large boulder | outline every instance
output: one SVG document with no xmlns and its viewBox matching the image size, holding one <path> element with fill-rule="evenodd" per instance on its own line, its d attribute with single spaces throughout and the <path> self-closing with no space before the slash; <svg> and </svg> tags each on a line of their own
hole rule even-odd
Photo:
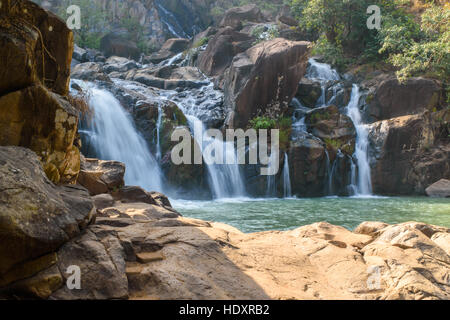
<svg viewBox="0 0 450 320">
<path fill-rule="evenodd" d="M 90 81 L 98 81 L 111 82 L 109 75 L 105 74 L 102 68 L 98 63 L 92 62 L 82 63 L 77 65 L 72 69 L 71 76 L 74 80 L 75 79 Z"/>
<path fill-rule="evenodd" d="M 283 112 L 296 94 L 299 82 L 306 72 L 307 61 L 310 42 L 294 42 L 278 38 L 273 40 L 261 43 L 236 56 L 225 76 L 225 106 L 231 112 L 227 120 L 227 125 L 234 128 L 246 127 L 249 121 L 258 114 L 265 114 L 269 111 L 275 116 Z"/>
<path fill-rule="evenodd" d="M 433 184 L 426 189 L 426 194 L 431 197 L 448 198 L 450 198 L 450 180 L 442 179 L 437 182 Z"/>
<path fill-rule="evenodd" d="M 191 40 L 180 38 L 171 38 L 173 39 L 168 39 L 164 44 L 161 49 L 161 51 L 167 51 L 171 52 L 175 54 L 180 53 L 184 51 L 188 48 L 190 41 Z"/>
<path fill-rule="evenodd" d="M 237 32 L 230 27 L 220 29 L 209 41 L 207 48 L 198 58 L 198 68 L 208 76 L 220 76 L 230 65 L 234 56 L 245 51 L 253 45 L 254 38 L 244 33 Z"/>
<path fill-rule="evenodd" d="M 22 90 L 16 91 L 0 97 L 0 145 L 20 146 L 32 149 L 37 153 L 47 173 L 54 183 L 75 183 L 80 167 L 80 157 L 78 149 L 73 144 L 77 132 L 78 120 L 78 113 L 66 99 L 49 91 L 41 85 L 34 85 Z"/>
<path fill-rule="evenodd" d="M 243 21 L 250 22 L 264 22 L 265 18 L 260 9 L 254 4 L 251 4 L 240 7 L 232 8 L 227 11 L 224 16 L 220 23 L 220 27 L 231 27 L 236 30 L 240 30 L 243 26 Z"/>
<path fill-rule="evenodd" d="M 127 58 L 131 58 L 137 60 L 140 56 L 140 51 L 135 43 L 127 38 L 126 36 L 114 33 L 109 33 L 102 38 L 100 42 L 100 50 L 104 53 L 106 57 L 114 56 L 118 56 Z"/>
<path fill-rule="evenodd" d="M 450 179 L 450 165 L 448 160 L 450 156 L 450 145 L 448 135 L 448 122 L 450 118 L 450 111 L 445 110 L 434 113 L 426 113 L 422 115 L 405 116 L 374 123 L 368 128 L 373 152 L 372 177 L 374 192 L 378 194 L 395 195 L 408 195 L 415 194 L 424 195 L 427 187 L 441 179 Z"/>
<path fill-rule="evenodd" d="M 50 254 L 56 252 L 62 245 L 80 234 L 81 230 L 85 229 L 95 217 L 95 209 L 93 203 L 85 189 L 73 186 L 57 187 L 48 180 L 35 153 L 30 150 L 19 147 L 0 147 L 0 288 L 14 281 L 32 276 L 56 262 Z"/>
<path fill-rule="evenodd" d="M 321 83 L 316 81 L 304 78 L 300 83 L 296 94 L 296 98 L 305 106 L 309 108 L 313 108 L 316 107 L 318 101 L 322 94 L 322 90 Z"/>
<path fill-rule="evenodd" d="M 401 83 L 395 78 L 390 77 L 377 85 L 372 93 L 368 97 L 368 107 L 367 112 L 371 120 L 376 121 L 385 120 L 402 116 L 418 114 L 427 111 L 437 111 L 440 107 L 443 92 L 442 87 L 437 81 L 424 78 L 414 78 L 408 79 L 405 83 Z"/>
</svg>

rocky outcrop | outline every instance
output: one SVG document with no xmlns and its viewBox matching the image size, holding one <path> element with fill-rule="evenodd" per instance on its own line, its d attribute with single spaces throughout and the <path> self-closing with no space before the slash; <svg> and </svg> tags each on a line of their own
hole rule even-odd
<svg viewBox="0 0 450 320">
<path fill-rule="evenodd" d="M 135 43 L 128 39 L 126 35 L 120 35 L 115 33 L 111 33 L 106 35 L 101 39 L 100 44 L 100 49 L 107 57 L 114 56 L 137 59 L 140 57 L 140 51 Z"/>
<path fill-rule="evenodd" d="M 159 51 L 154 53 L 145 59 L 154 64 L 158 64 L 173 57 L 178 54 L 184 51 L 188 48 L 190 41 L 187 39 L 177 38 L 173 38 L 167 40 Z"/>
<path fill-rule="evenodd" d="M 450 146 L 448 135 L 449 110 L 418 115 L 400 117 L 375 123 L 370 126 L 370 137 L 373 151 L 374 163 L 372 167 L 372 177 L 375 194 L 398 195 L 425 194 L 425 189 L 439 179 L 450 179 L 450 166 L 448 160 L 450 156 Z"/>
<path fill-rule="evenodd" d="M 435 80 L 423 78 L 413 78 L 409 79 L 404 83 L 399 83 L 395 77 L 387 77 L 386 80 L 381 81 L 377 78 L 368 83 L 375 83 L 371 89 L 367 99 L 368 105 L 367 111 L 369 119 L 373 121 L 378 121 L 385 120 L 402 116 L 419 114 L 425 111 L 438 111 L 442 102 L 443 92 L 442 86 Z M 386 78 L 386 75 L 381 75 L 379 78 Z"/>
<path fill-rule="evenodd" d="M 4 4 L 0 21 L 0 41 L 3 45 L 0 51 L 0 120 L 0 145 L 28 147 L 37 153 L 49 178 L 56 183 L 75 183 L 80 167 L 79 150 L 74 144 L 78 121 L 78 112 L 69 102 L 66 96 L 68 94 L 70 69 L 73 46 L 73 35 L 62 20 L 31 2 L 22 0 L 15 2 L 13 7 L 9 2 Z"/>
<path fill-rule="evenodd" d="M 232 8 L 227 11 L 224 16 L 220 23 L 220 27 L 230 27 L 236 30 L 242 29 L 244 21 L 249 22 L 255 22 L 257 23 L 266 21 L 260 9 L 254 4 L 250 4 L 240 7 Z"/>
<path fill-rule="evenodd" d="M 300 80 L 306 72 L 307 57 L 309 53 L 309 42 L 293 42 L 283 39 L 276 39 L 260 43 L 235 57 L 225 77 L 225 107 L 231 111 L 227 120 L 227 125 L 234 128 L 245 127 L 254 116 L 266 114 L 269 110 L 275 117 L 287 108 L 289 103 L 295 95 Z"/>
<path fill-rule="evenodd" d="M 209 41 L 206 50 L 199 56 L 197 65 L 202 72 L 209 76 L 217 76 L 222 75 L 225 70 L 230 66 L 234 56 L 243 52 L 253 46 L 254 38 L 244 33 L 237 32 L 230 27 L 226 27 L 219 30 Z"/>
<path fill-rule="evenodd" d="M 426 189 L 426 194 L 430 197 L 446 198 L 450 198 L 450 180 L 442 179 L 437 182 L 433 184 Z"/>
<path fill-rule="evenodd" d="M 76 237 L 95 219 L 95 207 L 86 190 L 75 186 L 69 186 L 57 187 L 48 180 L 35 153 L 30 150 L 18 147 L 0 147 L 0 287 L 4 287 L 9 284 L 25 278 L 33 276 L 56 263 L 55 253 L 63 244 Z"/>
<path fill-rule="evenodd" d="M 296 98 L 305 106 L 309 108 L 312 108 L 316 107 L 318 101 L 322 94 L 322 88 L 320 82 L 314 81 L 309 79 L 303 78 L 299 84 L 298 90 L 296 94 Z"/>
</svg>

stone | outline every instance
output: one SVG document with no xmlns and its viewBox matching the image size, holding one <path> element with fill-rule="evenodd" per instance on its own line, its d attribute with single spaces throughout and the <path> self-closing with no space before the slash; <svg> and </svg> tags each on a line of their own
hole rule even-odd
<svg viewBox="0 0 450 320">
<path fill-rule="evenodd" d="M 95 216 L 94 206 L 86 190 L 73 187 L 57 187 L 48 180 L 36 155 L 30 150 L 18 147 L 0 147 L 0 232 L 1 236 L 0 255 L 0 278 L 19 264 L 36 259 L 47 254 L 54 252 L 62 245 L 80 234 L 91 222 Z M 40 271 L 41 267 L 36 267 L 31 270 L 36 273 Z M 29 276 L 28 272 L 22 272 L 23 277 Z"/>
<path fill-rule="evenodd" d="M 278 38 L 270 41 L 263 42 L 249 49 L 244 53 L 239 54 L 234 58 L 231 66 L 225 76 L 225 107 L 232 111 L 227 120 L 227 125 L 234 128 L 245 128 L 250 120 L 259 114 L 270 112 L 274 116 L 278 116 L 286 110 L 296 93 L 299 81 L 305 75 L 310 42 L 294 42 Z"/>
<path fill-rule="evenodd" d="M 100 50 L 104 53 L 106 57 L 115 56 L 123 57 L 136 60 L 140 58 L 140 51 L 137 46 L 134 42 L 130 40 L 124 35 L 109 33 L 103 37 L 100 41 Z"/>
<path fill-rule="evenodd" d="M 36 4 L 30 1 L 18 1 L 11 9 L 7 17 L 2 19 L 0 26 L 0 40 L 3 45 L 0 54 L 0 69 L 5 71 L 0 76 L 0 95 L 23 89 L 34 84 L 40 83 L 54 92 L 63 96 L 68 94 L 69 86 L 70 69 L 73 49 L 73 34 L 62 20 L 55 15 L 41 8 Z"/>
<path fill-rule="evenodd" d="M 428 111 L 439 110 L 443 91 L 441 84 L 434 80 L 423 78 L 413 78 L 409 79 L 404 83 L 399 83 L 396 78 L 389 78 L 379 83 L 368 100 L 368 112 L 373 121 L 378 121 L 385 120 L 402 116 L 413 115 Z"/>
<path fill-rule="evenodd" d="M 312 108 L 316 107 L 318 101 L 322 94 L 321 84 L 312 80 L 304 78 L 299 84 L 298 90 L 296 96 L 303 105 L 309 108 Z"/>
<path fill-rule="evenodd" d="M 124 179 L 125 171 L 125 166 L 123 163 L 115 161 L 107 161 L 96 159 L 87 158 L 82 161 L 80 174 L 77 182 L 89 190 L 90 194 L 93 196 L 114 191 L 125 185 Z"/>
<path fill-rule="evenodd" d="M 114 198 L 109 194 L 101 194 L 93 197 L 92 198 L 97 209 L 97 210 L 101 210 L 109 207 L 113 207 L 113 206 L 115 202 Z"/>
<path fill-rule="evenodd" d="M 248 49 L 253 45 L 254 38 L 244 33 L 237 32 L 230 27 L 226 27 L 219 30 L 209 41 L 206 50 L 200 54 L 197 64 L 200 70 L 209 76 L 219 76 L 230 66 L 234 56 Z"/>
<path fill-rule="evenodd" d="M 149 193 L 148 193 L 143 189 L 141 187 L 133 186 L 126 186 L 121 188 L 116 192 L 114 194 L 114 198 L 124 203 L 145 203 L 153 205 L 157 203 L 156 202 Z"/>
<path fill-rule="evenodd" d="M 74 79 L 84 80 L 91 81 L 96 81 L 112 82 L 108 75 L 104 73 L 101 67 L 98 63 L 92 62 L 87 62 L 85 63 L 81 63 L 77 65 L 72 69 L 71 76 Z"/>
<path fill-rule="evenodd" d="M 231 27 L 236 30 L 240 30 L 243 26 L 242 21 L 253 22 L 264 22 L 264 17 L 260 9 L 254 4 L 250 4 L 240 7 L 232 8 L 226 11 L 224 17 L 220 23 L 220 27 Z"/>
<path fill-rule="evenodd" d="M 164 44 L 161 49 L 161 51 L 168 51 L 176 54 L 185 51 L 188 47 L 190 42 L 188 39 L 176 38 L 171 38 L 173 39 L 168 39 Z"/>
<path fill-rule="evenodd" d="M 426 193 L 429 197 L 446 198 L 450 198 L 450 180 L 442 179 L 437 182 L 433 184 L 426 189 Z"/>
<path fill-rule="evenodd" d="M 72 105 L 64 98 L 49 91 L 41 85 L 35 85 L 22 90 L 13 92 L 0 97 L 0 145 L 20 146 L 32 149 L 39 157 L 47 172 L 52 172 L 53 183 L 74 183 L 78 175 L 80 163 L 79 150 L 73 144 L 78 125 L 78 113 Z"/>
</svg>

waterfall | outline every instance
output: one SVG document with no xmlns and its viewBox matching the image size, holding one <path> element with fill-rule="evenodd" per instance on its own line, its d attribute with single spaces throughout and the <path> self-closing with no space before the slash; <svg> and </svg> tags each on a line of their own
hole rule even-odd
<svg viewBox="0 0 450 320">
<path fill-rule="evenodd" d="M 79 131 L 86 133 L 89 139 L 89 143 L 95 150 L 99 158 L 106 160 L 114 160 L 122 162 L 126 165 L 125 181 L 127 185 L 133 185 L 140 186 L 149 191 L 163 191 L 162 184 L 162 175 L 157 162 L 149 150 L 148 146 L 143 138 L 136 129 L 130 116 L 122 107 L 117 99 L 108 91 L 97 88 L 92 85 L 88 85 L 87 89 L 90 93 L 89 98 L 89 105 L 93 112 L 93 116 L 88 127 Z M 82 82 L 76 82 L 85 89 L 87 85 Z"/>
<path fill-rule="evenodd" d="M 289 162 L 287 153 L 285 153 L 285 162 L 282 175 L 283 177 L 283 186 L 284 196 L 285 198 L 289 198 L 292 197 L 292 192 L 290 175 Z"/>
<path fill-rule="evenodd" d="M 309 59 L 309 68 L 307 72 L 306 78 L 318 80 L 321 84 L 321 95 L 317 103 L 317 107 L 326 106 L 327 102 L 326 93 L 328 81 L 337 81 L 341 80 L 341 78 L 336 70 L 332 69 L 330 65 L 318 62 L 313 59 Z M 334 95 L 332 99 L 333 101 Z"/>
<path fill-rule="evenodd" d="M 157 134 L 156 149 L 156 157 L 158 161 L 161 161 L 162 154 L 161 147 L 161 128 L 163 117 L 163 112 L 161 104 L 159 102 L 158 107 L 158 117 L 156 125 Z"/>
<path fill-rule="evenodd" d="M 369 149 L 369 135 L 367 127 L 364 125 L 359 107 L 359 103 L 361 95 L 358 85 L 354 84 L 349 104 L 347 107 L 347 114 L 352 120 L 355 126 L 357 135 L 356 148 L 354 156 L 357 161 L 357 168 L 354 164 L 352 167 L 352 184 L 351 188 L 355 196 L 356 195 L 360 195 L 364 196 L 371 195 L 372 193 L 371 170 L 369 162 L 368 147 Z"/>
</svg>

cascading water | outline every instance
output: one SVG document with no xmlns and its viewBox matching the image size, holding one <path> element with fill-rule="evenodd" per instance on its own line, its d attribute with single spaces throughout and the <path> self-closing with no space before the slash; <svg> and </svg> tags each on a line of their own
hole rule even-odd
<svg viewBox="0 0 450 320">
<path fill-rule="evenodd" d="M 134 185 L 143 187 L 147 190 L 163 192 L 162 175 L 157 162 L 151 153 L 145 141 L 137 131 L 130 116 L 122 107 L 117 99 L 109 92 L 105 90 L 97 88 L 92 85 L 87 86 L 82 82 L 78 82 L 79 85 L 90 91 L 89 105 L 93 112 L 93 117 L 88 127 L 79 131 L 88 136 L 89 143 L 94 149 L 98 157 L 104 160 L 115 160 L 125 163 L 126 167 L 125 181 L 127 185 Z"/>
<path fill-rule="evenodd" d="M 328 82 L 333 81 L 337 81 L 341 80 L 341 78 L 336 70 L 332 69 L 330 65 L 318 62 L 313 59 L 309 59 L 309 66 L 306 78 L 311 79 L 318 80 L 321 84 L 321 92 L 322 90 L 321 96 L 318 101 L 317 104 L 318 107 L 325 106 L 327 103 L 326 91 Z"/>
<path fill-rule="evenodd" d="M 352 120 L 355 126 L 357 134 L 355 157 L 357 161 L 357 167 L 352 165 L 352 184 L 351 188 L 354 195 L 361 196 L 367 196 L 372 194 L 371 170 L 370 168 L 368 151 L 369 145 L 369 135 L 367 127 L 364 125 L 359 107 L 359 102 L 361 97 L 360 88 L 354 83 L 350 101 L 347 107 L 347 114 Z"/>
<path fill-rule="evenodd" d="M 282 175 L 283 179 L 283 190 L 284 196 L 285 198 L 289 198 L 292 197 L 292 191 L 290 175 L 289 161 L 287 153 L 285 153 L 285 161 Z"/>
</svg>

